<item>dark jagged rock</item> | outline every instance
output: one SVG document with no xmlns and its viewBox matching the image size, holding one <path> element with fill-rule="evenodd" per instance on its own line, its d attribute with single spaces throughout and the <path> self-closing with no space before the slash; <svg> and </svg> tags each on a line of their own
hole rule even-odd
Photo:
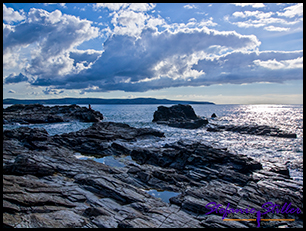
<svg viewBox="0 0 306 231">
<path fill-rule="evenodd" d="M 16 104 L 4 109 L 3 110 L 3 120 L 6 124 L 11 123 L 29 124 L 30 123 L 34 124 L 35 123 L 51 123 L 72 121 L 75 120 L 83 122 L 98 122 L 103 119 L 103 115 L 97 111 L 91 110 L 85 107 L 81 107 L 77 105 L 61 106 L 55 106 L 51 107 L 47 106 L 44 106 L 40 104 L 31 104 L 27 105 L 23 104 Z"/>
<path fill-rule="evenodd" d="M 297 138 L 297 135 L 292 133 L 288 133 L 281 130 L 277 128 L 268 126 L 266 125 L 251 125 L 247 126 L 241 125 L 242 126 L 228 125 L 223 125 L 211 124 L 210 122 L 210 127 L 207 128 L 207 131 L 214 132 L 219 132 L 228 131 L 235 132 L 243 134 L 247 134 L 265 136 L 271 136 L 287 138 Z"/>
<path fill-rule="evenodd" d="M 207 119 L 203 119 L 197 116 L 194 111 L 193 108 L 189 105 L 185 105 L 180 104 L 169 107 L 159 106 L 157 111 L 154 112 L 153 118 L 152 122 L 156 122 L 159 124 L 164 124 L 173 127 L 183 128 L 190 129 L 195 129 L 207 124 L 208 120 Z"/>
<path fill-rule="evenodd" d="M 131 127 L 127 124 L 111 122 L 101 122 L 95 123 L 89 128 L 80 130 L 76 132 L 72 132 L 67 134 L 55 135 L 53 138 L 54 140 L 64 146 L 72 149 L 79 152 L 84 153 L 96 154 L 105 155 L 111 155 L 115 153 L 110 151 L 112 150 L 110 142 L 108 141 L 120 140 L 131 141 L 149 136 L 154 137 L 164 137 L 164 133 L 154 129 L 150 128 L 137 128 Z"/>
<path fill-rule="evenodd" d="M 217 116 L 214 112 L 211 116 L 211 118 L 216 118 Z"/>
<path fill-rule="evenodd" d="M 67 134 L 51 136 L 43 129 L 25 127 L 3 131 L 3 226 L 21 228 L 117 228 L 121 227 L 130 228 L 179 228 L 227 227 L 234 228 L 257 227 L 257 222 L 235 221 L 222 221 L 222 215 L 214 213 L 205 215 L 209 210 L 205 206 L 211 202 L 221 203 L 225 208 L 229 202 L 231 208 L 252 208 L 263 211 L 261 207 L 266 201 L 279 204 L 291 203 L 291 207 L 302 209 L 300 214 L 272 213 L 266 214 L 261 218 L 294 218 L 295 222 L 261 222 L 261 227 L 303 227 L 303 186 L 284 175 L 281 169 L 273 169 L 269 171 L 262 169 L 261 164 L 250 158 L 243 155 L 235 155 L 227 151 L 196 142 L 185 142 L 181 141 L 159 147 L 144 148 L 127 145 L 125 143 L 143 137 L 150 139 L 148 135 L 162 135 L 149 129 L 139 129 L 118 123 L 97 123 L 90 128 Z M 89 159 L 83 160 L 75 158 L 75 150 L 81 147 L 77 138 L 82 136 L 83 150 L 93 145 L 99 153 L 98 144 L 104 145 L 107 140 L 108 155 L 129 155 L 138 162 L 127 160 L 124 167 L 116 168 Z M 148 189 L 164 190 L 180 193 L 169 199 L 169 204 L 147 193 Z M 77 140 L 74 148 L 73 140 Z"/>
<path fill-rule="evenodd" d="M 134 149 L 131 153 L 132 158 L 142 164 L 150 164 L 159 166 L 165 168 L 172 168 L 177 170 L 194 181 L 209 181 L 216 178 L 223 179 L 230 182 L 242 185 L 248 181 L 250 177 L 249 174 L 254 171 L 262 168 L 261 164 L 246 156 L 242 155 L 235 155 L 220 149 L 213 148 L 201 143 L 194 143 L 190 145 L 180 142 L 171 144 L 167 144 L 162 148 L 153 150 L 143 149 Z"/>
</svg>

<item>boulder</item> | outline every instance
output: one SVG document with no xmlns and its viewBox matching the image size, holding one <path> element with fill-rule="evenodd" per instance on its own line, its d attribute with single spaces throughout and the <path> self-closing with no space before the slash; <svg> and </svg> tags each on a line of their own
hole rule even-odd
<svg viewBox="0 0 306 231">
<path fill-rule="evenodd" d="M 164 124 L 173 127 L 183 128 L 190 129 L 195 129 L 203 126 L 204 125 L 208 124 L 208 120 L 207 119 L 203 119 L 196 115 L 193 109 L 190 105 L 185 105 L 179 104 L 178 105 L 170 106 L 172 107 L 159 106 L 157 111 L 154 112 L 153 118 L 152 122 L 155 122 L 159 124 Z"/>
<path fill-rule="evenodd" d="M 33 124 L 40 123 L 48 123 L 67 122 L 76 120 L 83 122 L 98 122 L 103 120 L 103 116 L 100 112 L 89 109 L 85 107 L 81 107 L 75 104 L 67 106 L 55 106 L 51 107 L 47 106 L 44 106 L 40 104 L 31 104 L 27 105 L 23 104 L 16 104 L 4 109 L 3 110 L 3 120 L 5 124 L 12 123 L 29 124 L 29 123 Z"/>
</svg>

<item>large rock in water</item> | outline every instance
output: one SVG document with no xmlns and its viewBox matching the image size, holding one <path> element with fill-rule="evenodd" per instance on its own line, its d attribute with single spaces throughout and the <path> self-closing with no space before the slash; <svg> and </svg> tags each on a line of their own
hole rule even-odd
<svg viewBox="0 0 306 231">
<path fill-rule="evenodd" d="M 19 123 L 23 124 L 34 123 L 45 123 L 66 122 L 75 120 L 83 122 L 98 122 L 103 119 L 103 115 L 97 111 L 91 110 L 85 107 L 81 107 L 75 104 L 67 106 L 55 106 L 51 107 L 47 106 L 44 106 L 40 104 L 31 104 L 27 105 L 23 104 L 16 104 L 4 109 L 3 110 L 3 121 L 6 123 Z"/>
<path fill-rule="evenodd" d="M 154 112 L 153 118 L 152 122 L 156 122 L 159 124 L 165 124 L 172 127 L 184 128 L 191 129 L 195 129 L 207 124 L 208 124 L 208 120 L 207 119 L 203 119 L 197 116 L 194 111 L 192 107 L 189 105 L 185 105 L 179 104 L 169 107 L 170 108 L 163 106 L 159 106 L 157 111 Z"/>
</svg>

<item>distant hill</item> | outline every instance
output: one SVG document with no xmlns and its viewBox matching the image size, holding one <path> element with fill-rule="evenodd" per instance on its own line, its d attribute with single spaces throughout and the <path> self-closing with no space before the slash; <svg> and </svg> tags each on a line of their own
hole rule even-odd
<svg viewBox="0 0 306 231">
<path fill-rule="evenodd" d="M 215 104 L 211 102 L 188 101 L 172 100 L 165 99 L 147 98 L 122 99 L 111 99 L 89 98 L 72 98 L 50 99 L 20 99 L 6 98 L 8 99 L 3 99 L 3 104 L 32 104 L 36 103 L 43 104 Z"/>
</svg>

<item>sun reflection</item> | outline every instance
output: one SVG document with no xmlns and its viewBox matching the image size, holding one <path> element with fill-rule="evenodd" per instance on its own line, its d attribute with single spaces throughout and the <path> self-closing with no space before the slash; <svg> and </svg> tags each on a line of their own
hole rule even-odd
<svg viewBox="0 0 306 231">
<path fill-rule="evenodd" d="M 284 108 L 283 105 L 279 105 L 264 104 L 260 105 L 252 105 L 248 106 L 247 111 L 255 113 L 263 113 L 267 114 L 270 113 L 270 114 L 286 110 L 287 109 L 288 111 L 288 108 Z"/>
</svg>

